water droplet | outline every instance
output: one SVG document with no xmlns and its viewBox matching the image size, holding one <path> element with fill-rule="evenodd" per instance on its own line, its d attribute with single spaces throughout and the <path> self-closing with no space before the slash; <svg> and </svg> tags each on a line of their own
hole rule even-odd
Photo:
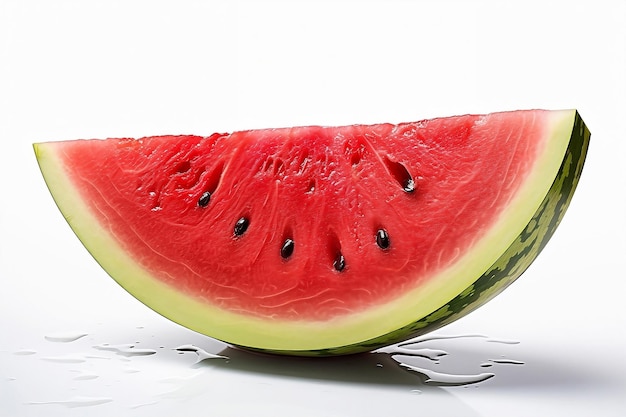
<svg viewBox="0 0 626 417">
<path fill-rule="evenodd" d="M 493 363 L 487 362 L 483 362 L 485 363 L 481 363 L 480 366 L 483 367 L 492 367 L 493 365 Z"/>
<path fill-rule="evenodd" d="M 87 333 L 55 333 L 57 334 L 52 334 L 44 336 L 45 340 L 52 342 L 67 343 L 75 341 L 83 337 L 87 336 Z"/>
<path fill-rule="evenodd" d="M 183 345 L 178 347 L 174 349 L 179 353 L 189 352 L 193 352 L 197 354 L 198 358 L 196 364 L 198 364 L 205 360 L 216 359 L 223 359 L 228 360 L 230 358 L 222 355 L 214 354 L 210 353 L 203 349 L 191 344 L 186 344 L 188 345 Z"/>
<path fill-rule="evenodd" d="M 512 340 L 494 339 L 487 339 L 487 342 L 495 343 L 508 344 L 512 345 L 515 344 L 519 344 L 520 342 L 516 340 Z"/>
<path fill-rule="evenodd" d="M 67 400 L 45 401 L 35 401 L 27 403 L 33 405 L 42 405 L 57 404 L 65 406 L 69 408 L 86 407 L 99 405 L 111 402 L 114 400 L 112 398 L 102 397 L 95 397 L 77 396 Z"/>
<path fill-rule="evenodd" d="M 26 356 L 33 355 L 37 353 L 36 351 L 27 349 L 23 349 L 12 353 L 15 355 L 22 356 Z"/>
<path fill-rule="evenodd" d="M 95 355 L 85 355 L 85 358 L 88 359 L 97 359 L 108 360 L 112 359 L 110 357 Z"/>
<path fill-rule="evenodd" d="M 512 359 L 508 359 L 504 358 L 502 359 L 488 359 L 492 362 L 498 364 L 505 364 L 522 365 L 525 363 L 522 361 Z"/>
<path fill-rule="evenodd" d="M 407 370 L 421 374 L 426 377 L 423 383 L 440 386 L 460 386 L 479 383 L 491 378 L 496 375 L 492 373 L 468 374 L 455 374 L 439 372 L 434 371 L 400 362 L 399 365 L 407 369 Z"/>
<path fill-rule="evenodd" d="M 410 391 L 411 393 L 416 394 L 422 394 L 422 391 L 418 389 L 414 389 Z"/>
<path fill-rule="evenodd" d="M 126 357 L 137 356 L 147 356 L 152 355 L 157 353 L 157 351 L 153 349 L 139 349 L 135 348 L 133 344 L 109 345 L 105 344 L 93 346 L 96 350 L 111 351 L 115 353 Z"/>
<path fill-rule="evenodd" d="M 400 355 L 403 356 L 419 357 L 428 359 L 432 361 L 437 361 L 443 356 L 449 354 L 445 351 L 437 349 L 421 348 L 410 348 L 406 346 L 413 346 L 413 344 L 410 345 L 394 345 L 380 349 L 376 352 L 385 353 L 392 356 Z"/>
</svg>

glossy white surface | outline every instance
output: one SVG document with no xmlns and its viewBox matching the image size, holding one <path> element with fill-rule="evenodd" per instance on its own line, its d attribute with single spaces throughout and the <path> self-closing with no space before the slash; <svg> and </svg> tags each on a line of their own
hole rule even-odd
<svg viewBox="0 0 626 417">
<path fill-rule="evenodd" d="M 623 166 L 626 99 L 626 5 L 623 1 L 511 2 L 483 1 L 256 2 L 212 1 L 147 2 L 0 1 L 0 281 L 0 416 L 146 415 L 293 416 L 626 416 L 626 315 L 623 309 L 626 243 L 626 178 Z M 448 115 L 533 108 L 578 108 L 593 135 L 581 184 L 563 223 L 539 259 L 511 288 L 475 313 L 435 333 L 439 336 L 466 336 L 431 340 L 408 346 L 433 359 L 379 353 L 324 360 L 267 357 L 238 351 L 167 321 L 141 305 L 109 279 L 78 242 L 54 206 L 36 166 L 30 143 L 45 140 L 180 133 L 209 134 L 213 132 L 288 125 L 396 122 Z M 458 386 L 469 377 L 482 382 Z M 425 373 L 440 383 L 426 382 Z M 229 358 L 210 358 L 215 353 Z"/>
</svg>

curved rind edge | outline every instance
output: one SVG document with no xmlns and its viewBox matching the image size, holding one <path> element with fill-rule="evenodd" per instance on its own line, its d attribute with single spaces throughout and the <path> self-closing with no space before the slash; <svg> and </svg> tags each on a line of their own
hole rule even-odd
<svg viewBox="0 0 626 417">
<path fill-rule="evenodd" d="M 500 293 L 516 280 L 534 261 L 550 239 L 563 218 L 578 184 L 586 157 L 591 133 L 576 110 L 572 134 L 560 170 L 549 191 L 529 223 L 519 236 L 493 265 L 480 277 L 460 294 L 435 311 L 419 320 L 388 334 L 359 343 L 340 347 L 297 353 L 315 356 L 326 356 L 348 354 L 370 351 L 431 332 L 465 316 L 483 305 Z M 274 351 L 270 353 L 295 354 L 292 351 Z"/>
</svg>

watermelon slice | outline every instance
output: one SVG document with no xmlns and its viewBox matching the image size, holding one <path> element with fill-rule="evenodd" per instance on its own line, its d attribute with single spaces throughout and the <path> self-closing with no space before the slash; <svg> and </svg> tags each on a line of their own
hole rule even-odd
<svg viewBox="0 0 626 417">
<path fill-rule="evenodd" d="M 136 139 L 80 140 L 34 144 L 41 171 L 56 202 L 72 229 L 103 268 L 132 295 L 159 313 L 191 329 L 235 345 L 263 351 L 297 355 L 333 355 L 367 351 L 428 332 L 467 314 L 503 290 L 530 265 L 557 227 L 569 203 L 581 173 L 590 135 L 576 110 L 553 111 L 533 110 L 434 119 L 412 123 L 323 127 L 316 126 L 246 131 L 208 136 L 165 136 Z"/>
</svg>

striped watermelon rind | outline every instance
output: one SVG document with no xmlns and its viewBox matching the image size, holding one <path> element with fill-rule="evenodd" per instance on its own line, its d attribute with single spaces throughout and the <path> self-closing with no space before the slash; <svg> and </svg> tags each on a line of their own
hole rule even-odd
<svg viewBox="0 0 626 417">
<path fill-rule="evenodd" d="M 305 353 L 312 356 L 324 356 L 348 354 L 369 351 L 428 333 L 444 326 L 470 313 L 486 303 L 509 286 L 529 267 L 546 245 L 560 223 L 572 199 L 581 175 L 590 140 L 590 131 L 576 110 L 570 141 L 557 176 L 537 211 L 522 232 L 496 262 L 481 276 L 461 293 L 440 308 L 428 315 L 410 324 L 388 334 L 359 343 L 345 346 L 310 351 Z M 273 351 L 271 353 L 294 354 L 289 351 Z"/>
</svg>

